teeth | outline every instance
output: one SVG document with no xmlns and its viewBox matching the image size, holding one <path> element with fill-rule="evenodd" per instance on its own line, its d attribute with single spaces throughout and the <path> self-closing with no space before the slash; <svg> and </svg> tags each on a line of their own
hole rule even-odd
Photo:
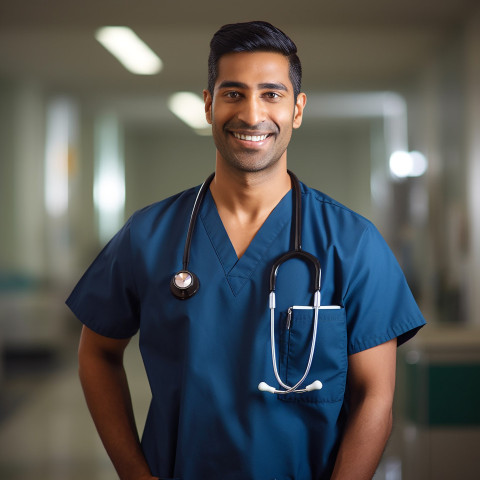
<svg viewBox="0 0 480 480">
<path fill-rule="evenodd" d="M 251 141 L 258 142 L 264 140 L 269 136 L 267 135 L 261 135 L 257 136 L 247 135 L 237 133 L 233 133 L 233 134 L 237 139 Z"/>
</svg>

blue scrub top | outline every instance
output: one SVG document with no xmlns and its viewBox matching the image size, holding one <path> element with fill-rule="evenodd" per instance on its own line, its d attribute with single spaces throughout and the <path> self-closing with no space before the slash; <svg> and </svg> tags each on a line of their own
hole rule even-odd
<svg viewBox="0 0 480 480">
<path fill-rule="evenodd" d="M 82 323 L 99 334 L 115 338 L 127 338 L 140 331 L 140 347 L 152 393 L 152 400 L 142 439 L 142 447 L 153 475 L 168 479 L 249 480 L 326 479 L 330 477 L 345 421 L 345 403 L 348 356 L 398 337 L 398 345 L 411 338 L 425 322 L 413 298 L 394 256 L 372 223 L 321 193 L 302 184 L 303 249 L 319 258 L 322 269 L 322 305 L 338 305 L 343 308 L 320 310 L 314 360 L 305 385 L 319 379 L 323 384 L 323 389 L 303 394 L 275 395 L 259 391 L 257 387 L 261 380 L 278 387 L 272 368 L 268 300 L 270 267 L 278 257 L 292 248 L 292 192 L 288 193 L 271 213 L 242 257 L 238 259 L 221 221 L 210 191 L 205 196 L 193 236 L 189 268 L 199 276 L 200 288 L 196 295 L 186 301 L 174 298 L 169 287 L 172 276 L 181 268 L 184 245 L 189 219 L 198 188 L 191 189 L 136 212 L 103 250 L 82 278 L 66 302 Z M 310 346 L 313 314 L 308 310 L 295 310 L 287 329 L 287 309 L 294 305 L 311 305 L 313 296 L 313 274 L 310 266 L 295 258 L 279 268 L 276 291 L 276 345 L 280 377 L 288 384 L 297 383 L 306 368 Z"/>
</svg>

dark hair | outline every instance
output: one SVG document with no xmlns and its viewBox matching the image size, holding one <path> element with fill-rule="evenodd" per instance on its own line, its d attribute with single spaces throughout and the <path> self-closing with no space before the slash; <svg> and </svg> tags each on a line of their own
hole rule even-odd
<svg viewBox="0 0 480 480">
<path fill-rule="evenodd" d="M 208 89 L 213 97 L 214 86 L 218 75 L 218 60 L 224 55 L 230 53 L 263 51 L 280 53 L 287 57 L 289 62 L 289 76 L 293 86 L 295 100 L 301 89 L 301 82 L 302 72 L 300 60 L 297 54 L 297 48 L 293 41 L 283 32 L 269 23 L 262 21 L 248 22 L 224 25 L 214 35 L 210 43 L 210 52 L 208 62 Z"/>
</svg>

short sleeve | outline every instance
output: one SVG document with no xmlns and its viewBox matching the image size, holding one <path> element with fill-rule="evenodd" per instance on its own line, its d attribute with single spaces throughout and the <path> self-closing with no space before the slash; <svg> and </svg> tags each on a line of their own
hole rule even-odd
<svg viewBox="0 0 480 480">
<path fill-rule="evenodd" d="M 82 277 L 66 301 L 67 305 L 81 322 L 94 331 L 104 336 L 115 338 L 128 338 L 134 335 L 139 327 L 139 301 L 135 285 L 132 266 L 132 251 L 130 243 L 131 218 L 103 249 Z"/>
<path fill-rule="evenodd" d="M 414 299 L 401 269 L 392 252 L 378 231 L 373 225 L 369 224 L 363 233 L 352 266 L 349 276 L 348 288 L 345 294 L 344 301 L 347 315 L 348 343 L 348 353 L 352 354 L 378 345 L 396 337 L 399 346 L 415 335 L 418 330 L 424 325 L 425 321 Z"/>
</svg>

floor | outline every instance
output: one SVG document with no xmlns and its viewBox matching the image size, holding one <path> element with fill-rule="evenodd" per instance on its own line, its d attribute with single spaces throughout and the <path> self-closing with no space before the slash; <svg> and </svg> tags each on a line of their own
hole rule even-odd
<svg viewBox="0 0 480 480">
<path fill-rule="evenodd" d="M 4 360 L 3 376 L 0 395 L 0 480 L 24 480 L 28 479 L 51 480 L 114 480 L 118 479 L 97 435 L 90 417 L 78 382 L 76 360 L 77 336 L 73 335 L 66 342 L 65 351 L 57 355 L 41 352 L 11 355 Z M 149 400 L 148 389 L 135 340 L 126 351 L 128 371 L 137 421 L 143 425 Z"/>
</svg>

